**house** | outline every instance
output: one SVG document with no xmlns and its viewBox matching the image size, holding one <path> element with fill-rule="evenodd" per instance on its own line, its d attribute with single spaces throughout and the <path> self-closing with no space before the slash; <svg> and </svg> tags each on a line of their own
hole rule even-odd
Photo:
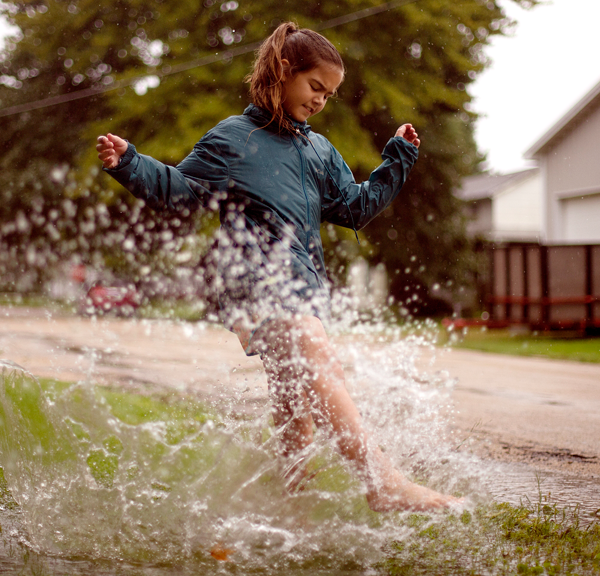
<svg viewBox="0 0 600 576">
<path fill-rule="evenodd" d="M 467 203 L 468 214 L 472 217 L 468 231 L 494 242 L 538 242 L 544 244 L 600 244 L 600 82 L 544 134 L 525 154 L 525 158 L 535 161 L 537 168 L 506 174 L 495 175 L 486 173 L 474 175 L 464 179 L 460 190 L 454 192 Z"/>
<path fill-rule="evenodd" d="M 544 242 L 548 244 L 600 244 L 600 82 L 587 94 L 555 124 L 525 153 L 525 157 L 535 160 L 540 169 L 544 192 L 543 235 Z"/>
<path fill-rule="evenodd" d="M 464 200 L 471 217 L 469 232 L 490 241 L 487 247 L 488 265 L 482 275 L 485 285 L 479 288 L 479 307 L 486 308 L 481 318 L 497 325 L 524 324 L 537 329 L 573 329 L 596 333 L 600 332 L 600 82 L 541 137 L 525 154 L 526 158 L 535 160 L 537 168 L 504 175 L 480 174 L 466 178 L 456 195 Z"/>
<path fill-rule="evenodd" d="M 543 231 L 543 190 L 540 169 L 534 168 L 509 174 L 497 175 L 487 173 L 477 174 L 464 179 L 460 190 L 456 191 L 456 195 L 465 201 L 467 214 L 469 218 L 467 229 L 469 235 L 479 237 L 492 242 L 539 242 Z"/>
</svg>

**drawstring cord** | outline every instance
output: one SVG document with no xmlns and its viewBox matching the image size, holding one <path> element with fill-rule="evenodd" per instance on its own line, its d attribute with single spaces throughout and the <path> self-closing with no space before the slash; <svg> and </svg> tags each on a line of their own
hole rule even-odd
<svg viewBox="0 0 600 576">
<path fill-rule="evenodd" d="M 329 176 L 340 193 L 340 194 L 349 213 L 353 231 L 354 231 L 357 242 L 360 246 L 360 241 L 358 235 L 355 225 L 353 215 L 348 202 L 346 196 L 331 173 L 329 169 L 323 160 L 310 139 L 297 128 L 296 129 L 296 133 L 304 138 L 309 143 L 327 172 Z"/>
</svg>

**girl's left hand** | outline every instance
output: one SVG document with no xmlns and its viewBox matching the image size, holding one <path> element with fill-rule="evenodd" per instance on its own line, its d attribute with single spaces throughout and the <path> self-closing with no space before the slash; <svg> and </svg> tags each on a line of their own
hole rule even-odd
<svg viewBox="0 0 600 576">
<path fill-rule="evenodd" d="M 411 124 L 405 124 L 400 126 L 396 132 L 395 136 L 403 138 L 414 145 L 418 148 L 420 145 L 420 141 L 417 133 Z"/>
</svg>

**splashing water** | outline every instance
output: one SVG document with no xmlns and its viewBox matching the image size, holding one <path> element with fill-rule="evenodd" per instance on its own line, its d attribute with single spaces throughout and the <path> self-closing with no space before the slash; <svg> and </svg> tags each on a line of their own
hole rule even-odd
<svg viewBox="0 0 600 576">
<path fill-rule="evenodd" d="M 27 545 L 39 553 L 67 558 L 110 559 L 147 565 L 161 563 L 210 567 L 226 559 L 250 572 L 267 568 L 276 574 L 294 569 L 363 571 L 382 558 L 382 547 L 391 541 L 408 539 L 413 531 L 403 519 L 407 514 L 376 514 L 368 509 L 362 485 L 356 480 L 351 467 L 338 456 L 330 439 L 319 433 L 306 454 L 310 474 L 299 491 L 287 493 L 277 456 L 277 442 L 268 411 L 258 418 L 239 417 L 239 397 L 218 410 L 200 404 L 182 394 L 169 410 L 160 411 L 159 404 L 138 408 L 129 396 L 85 383 L 43 386 L 23 369 L 4 362 L 0 381 L 2 464 L 10 490 L 21 507 Z M 449 428 L 451 383 L 438 375 L 421 375 L 414 366 L 420 348 L 433 346 L 429 336 L 405 336 L 400 330 L 378 322 L 357 323 L 347 317 L 334 328 L 340 333 L 338 352 L 348 377 L 348 386 L 371 433 L 399 469 L 443 492 L 472 492 L 478 473 L 467 455 L 456 452 Z"/>
<path fill-rule="evenodd" d="M 392 541 L 409 543 L 424 526 L 412 524 L 408 513 L 376 514 L 368 508 L 364 489 L 351 465 L 339 456 L 332 439 L 319 431 L 313 444 L 302 452 L 308 474 L 291 493 L 283 478 L 284 466 L 278 454 L 278 437 L 267 408 L 258 417 L 241 391 L 225 390 L 218 404 L 206 405 L 180 389 L 156 398 L 95 385 L 98 373 L 92 364 L 85 381 L 76 383 L 42 382 L 20 367 L 0 362 L 0 465 L 20 513 L 14 532 L 26 548 L 44 557 L 137 566 L 157 574 L 239 570 L 243 573 L 300 574 L 367 573 L 386 556 L 385 549 Z M 372 437 L 399 470 L 411 478 L 443 493 L 468 494 L 474 503 L 482 493 L 486 472 L 475 458 L 455 449 L 460 442 L 451 432 L 453 382 L 443 375 L 422 373 L 415 362 L 423 350 L 434 351 L 435 337 L 432 325 L 406 325 L 401 330 L 385 310 L 368 309 L 342 291 L 334 294 L 329 331 L 336 335 L 336 350 L 345 370 L 347 386 Z M 284 242 L 281 251 L 265 249 L 266 258 L 252 250 L 255 240 L 234 229 L 229 239 L 234 249 L 221 242 L 217 262 L 209 256 L 182 257 L 195 251 L 189 234 L 176 243 L 166 226 L 141 260 L 135 244 L 148 232 L 144 223 L 136 240 L 118 236 L 128 247 L 126 262 L 139 259 L 133 280 L 142 293 L 158 296 L 175 291 L 183 297 L 204 302 L 209 278 L 229 295 L 219 303 L 228 313 L 242 315 L 224 319 L 230 325 L 239 320 L 251 323 L 289 305 L 293 298 L 295 270 Z M 297 299 L 293 307 L 311 315 L 316 301 Z M 142 213 L 130 213 L 129 223 L 136 231 Z M 186 324 L 186 338 L 193 338 L 197 325 Z M 448 517 L 441 513 L 424 521 L 434 523 Z M 100 261 L 101 235 L 90 235 L 100 243 L 96 260 Z M 80 574 L 72 563 L 65 572 Z M 40 259 L 39 268 L 45 269 L 46 259 Z M 254 283 L 245 284 L 250 271 Z M 172 275 L 161 275 L 161 267 Z"/>
<path fill-rule="evenodd" d="M 268 409 L 252 420 L 242 408 L 245 397 L 232 391 L 218 407 L 201 404 L 181 391 L 159 399 L 98 387 L 92 365 L 85 382 L 47 384 L 16 366 L 4 363 L 0 380 L 0 460 L 9 488 L 21 510 L 22 542 L 38 554 L 57 558 L 99 560 L 153 567 L 185 566 L 190 573 L 232 564 L 245 573 L 267 571 L 271 573 L 365 572 L 384 557 L 383 548 L 392 541 L 409 541 L 415 532 L 405 513 L 377 514 L 368 509 L 364 488 L 350 465 L 339 456 L 332 440 L 321 432 L 302 454 L 309 474 L 291 494 L 283 478 L 277 438 Z M 233 210 L 229 235 L 221 238 L 216 251 L 209 237 L 198 243 L 194 220 L 154 220 L 136 203 L 132 209 L 122 208 L 125 224 L 100 203 L 89 210 L 89 228 L 73 230 L 79 244 L 61 260 L 87 264 L 101 276 L 111 256 L 114 268 L 149 298 L 168 294 L 208 303 L 207 293 L 218 292 L 222 320 L 230 327 L 239 320 L 251 329 L 260 320 L 291 309 L 327 317 L 328 295 L 315 292 L 305 299 L 308 286 L 289 250 L 294 240 L 289 230 L 275 246 L 269 236 L 254 237 L 236 223 L 240 216 Z M 458 443 L 450 434 L 452 382 L 443 376 L 420 373 L 414 362 L 422 349 L 434 349 L 431 325 L 408 334 L 387 317 L 385 310 L 368 309 L 341 291 L 333 296 L 330 332 L 337 334 L 337 351 L 346 373 L 347 385 L 373 438 L 399 470 L 443 493 L 474 493 L 481 471 L 470 456 L 453 449 Z M 60 253 L 42 239 L 31 265 L 37 271 L 27 286 L 36 284 Z M 10 246 L 33 245 L 30 241 L 14 242 L 17 232 L 25 234 L 30 228 L 16 225 L 1 232 Z M 8 277 L 17 256 L 15 252 L 1 262 L 9 286 L 17 288 L 18 270 Z M 63 225 L 68 219 L 58 215 L 56 220 Z"/>
</svg>

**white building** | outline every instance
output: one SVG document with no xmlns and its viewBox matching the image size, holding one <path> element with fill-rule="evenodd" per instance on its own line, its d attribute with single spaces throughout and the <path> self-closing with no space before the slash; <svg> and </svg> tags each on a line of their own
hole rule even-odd
<svg viewBox="0 0 600 576">
<path fill-rule="evenodd" d="M 494 242 L 538 242 L 542 244 L 600 244 L 600 82 L 556 123 L 526 152 L 525 157 L 536 161 L 538 167 L 510 174 L 499 175 L 483 174 L 466 177 L 456 195 L 466 201 L 468 213 L 472 218 L 468 231 Z"/>
<path fill-rule="evenodd" d="M 536 168 L 503 175 L 479 174 L 468 177 L 463 180 L 461 189 L 455 194 L 466 202 L 469 217 L 468 232 L 494 242 L 540 242 L 543 231 L 544 196 L 540 170 Z"/>
<path fill-rule="evenodd" d="M 543 238 L 546 243 L 551 244 L 561 243 L 566 244 L 583 243 L 600 244 L 600 82 L 586 95 L 525 153 L 525 157 L 535 159 L 540 168 L 544 192 L 544 213 Z"/>
<path fill-rule="evenodd" d="M 555 328 L 597 332 L 600 328 L 600 82 L 527 151 L 525 156 L 536 161 L 538 167 L 512 174 L 500 175 L 481 174 L 466 178 L 456 195 L 464 200 L 472 217 L 470 232 L 494 243 L 488 247 L 489 268 L 484 275 L 487 284 L 481 302 L 485 302 L 492 321 L 501 324 L 520 323 L 539 329 Z"/>
</svg>

